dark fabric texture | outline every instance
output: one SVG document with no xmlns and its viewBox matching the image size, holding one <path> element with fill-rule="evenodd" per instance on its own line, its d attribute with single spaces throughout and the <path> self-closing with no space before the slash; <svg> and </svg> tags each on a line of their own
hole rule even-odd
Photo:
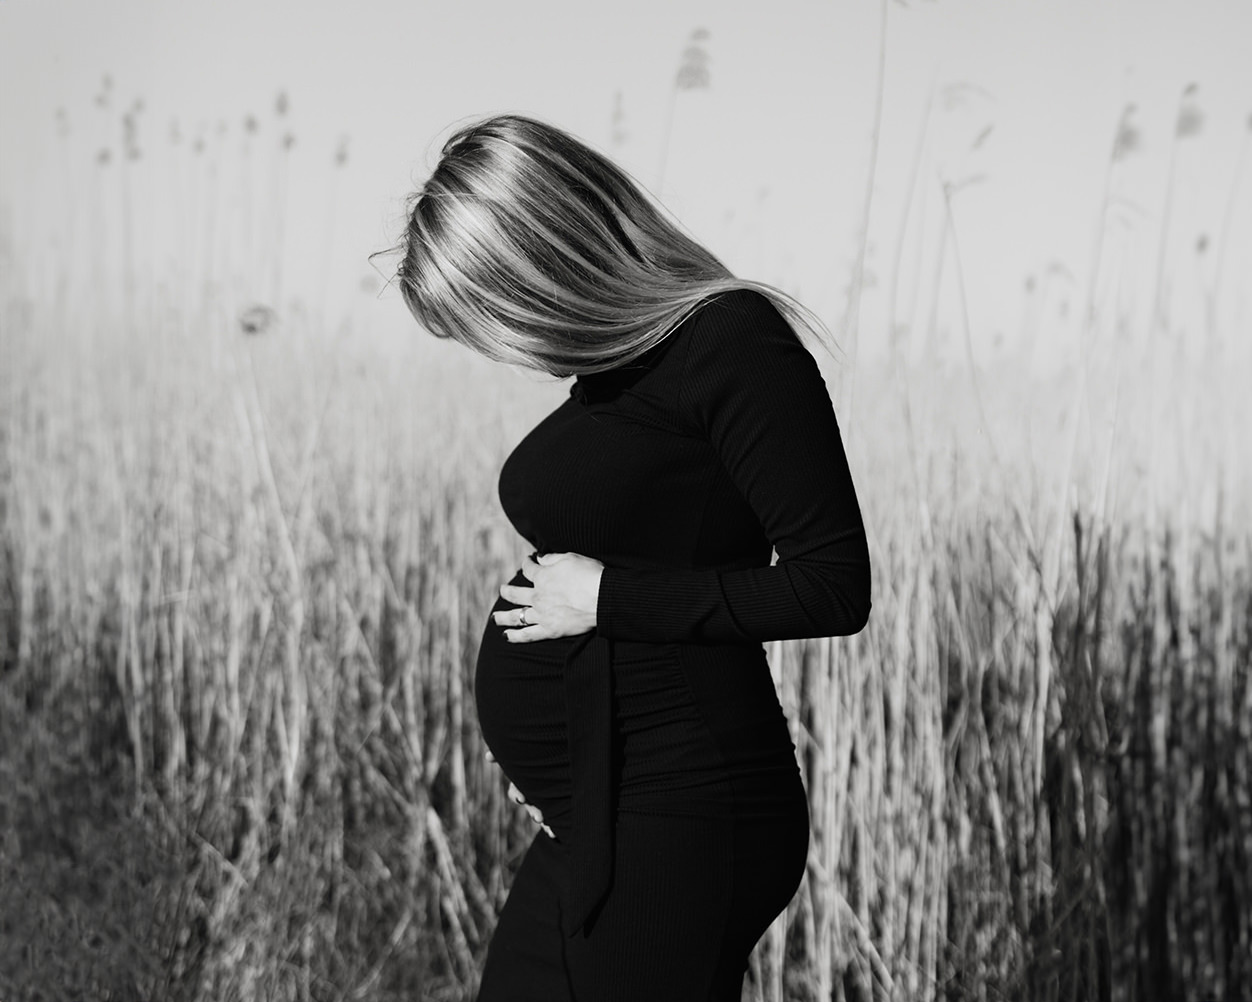
<svg viewBox="0 0 1252 1002">
<path fill-rule="evenodd" d="M 480 649 L 475 688 L 483 736 L 506 774 L 544 815 L 557 837 L 537 836 L 517 877 L 490 948 L 478 1002 L 737 999 L 747 958 L 759 935 L 787 902 L 802 876 L 808 836 L 807 808 L 792 744 L 761 645 L 764 640 L 855 634 L 869 614 L 869 560 L 862 520 L 831 402 L 813 358 L 767 298 L 746 290 L 712 298 L 638 363 L 575 381 L 570 397 L 520 442 L 501 470 L 500 499 L 515 528 L 540 552 L 578 552 L 604 562 L 594 634 L 515 645 L 489 620 Z"/>
</svg>

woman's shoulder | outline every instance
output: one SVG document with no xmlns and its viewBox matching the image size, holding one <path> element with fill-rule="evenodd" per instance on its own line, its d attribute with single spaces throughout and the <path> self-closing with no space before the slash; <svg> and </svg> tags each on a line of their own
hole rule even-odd
<svg viewBox="0 0 1252 1002">
<path fill-rule="evenodd" d="M 631 364 L 594 374 L 579 376 L 571 390 L 571 396 L 603 421 L 611 416 L 692 438 L 706 438 L 732 420 L 769 421 L 776 411 L 789 409 L 798 401 L 815 400 L 829 408 L 829 397 L 814 359 L 772 298 L 754 288 L 738 288 L 712 295 L 698 305 L 657 347 Z"/>
<path fill-rule="evenodd" d="M 703 395 L 723 381 L 752 382 L 763 372 L 773 367 L 779 358 L 798 351 L 808 356 L 791 326 L 770 297 L 753 288 L 741 287 L 712 295 L 702 302 L 663 340 L 634 362 L 598 374 L 579 376 L 570 394 L 582 401 L 620 399 L 625 395 L 684 411 L 694 395 Z"/>
<path fill-rule="evenodd" d="M 702 367 L 752 365 L 777 352 L 805 351 L 789 321 L 770 297 L 754 288 L 737 288 L 711 297 L 701 305 L 686 325 L 686 367 L 690 368 L 693 363 Z"/>
<path fill-rule="evenodd" d="M 676 400 L 678 411 L 695 416 L 696 424 L 706 428 L 715 413 L 758 412 L 789 407 L 799 399 L 821 400 L 829 407 L 829 395 L 813 355 L 801 341 L 791 323 L 771 297 L 755 289 L 743 288 L 716 295 L 701 307 L 686 335 Z"/>
<path fill-rule="evenodd" d="M 754 288 L 742 287 L 714 294 L 699 305 L 684 326 L 705 331 L 726 329 L 737 330 L 780 326 L 791 329 L 775 302 L 766 294 Z"/>
</svg>

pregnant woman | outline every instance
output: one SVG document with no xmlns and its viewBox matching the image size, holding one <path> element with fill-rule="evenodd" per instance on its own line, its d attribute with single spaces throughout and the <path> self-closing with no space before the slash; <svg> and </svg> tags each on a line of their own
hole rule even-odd
<svg viewBox="0 0 1252 1002">
<path fill-rule="evenodd" d="M 535 551 L 501 592 L 481 642 L 474 690 L 484 739 L 504 771 L 544 821 L 519 869 L 490 946 L 478 1002 L 738 1002 L 748 957 L 761 934 L 794 894 L 805 868 L 809 831 L 806 799 L 784 715 L 775 695 L 762 641 L 856 633 L 870 613 L 870 571 L 863 524 L 830 399 L 815 363 L 792 329 L 806 324 L 804 308 L 770 286 L 734 277 L 714 256 L 667 220 L 620 168 L 561 130 L 521 116 L 497 116 L 462 129 L 448 139 L 433 174 L 413 197 L 398 278 L 407 304 L 421 325 L 499 361 L 575 379 L 569 397 L 523 439 L 503 465 L 498 488 L 505 513 Z"/>
</svg>

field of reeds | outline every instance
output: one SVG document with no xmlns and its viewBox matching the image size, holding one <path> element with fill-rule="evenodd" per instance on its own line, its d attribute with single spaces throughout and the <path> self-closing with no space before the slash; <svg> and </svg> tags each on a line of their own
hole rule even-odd
<svg viewBox="0 0 1252 1002">
<path fill-rule="evenodd" d="M 400 346 L 318 317 L 247 312 L 206 271 L 102 293 L 99 276 L 34 271 L 10 239 L 0 254 L 0 999 L 469 1000 L 513 872 L 536 828 L 505 796 L 506 779 L 486 759 L 475 721 L 471 672 L 486 610 L 524 551 L 495 502 L 495 476 L 505 454 L 566 388 L 500 371 L 419 334 Z M 1252 544 L 1246 451 L 1248 354 L 1232 330 L 1211 331 L 1204 352 L 1181 349 L 1194 334 L 1154 312 L 1145 337 L 1124 337 L 1125 317 L 1086 302 L 1091 350 L 1050 377 L 1030 376 L 1025 340 L 991 359 L 921 353 L 921 361 L 827 365 L 871 537 L 875 609 L 858 637 L 772 645 L 771 660 L 810 795 L 813 836 L 807 877 L 752 959 L 745 1000 L 1237 1000 L 1252 988 Z M 394 294 L 368 308 L 400 310 Z"/>
</svg>

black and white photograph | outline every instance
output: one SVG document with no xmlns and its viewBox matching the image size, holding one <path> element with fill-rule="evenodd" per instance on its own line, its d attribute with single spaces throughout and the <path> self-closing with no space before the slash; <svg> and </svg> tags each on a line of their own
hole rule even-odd
<svg viewBox="0 0 1252 1002">
<path fill-rule="evenodd" d="M 1252 6 L 1244 0 L 531 0 L 0 0 L 0 1002 L 1252 1002 Z"/>
</svg>

